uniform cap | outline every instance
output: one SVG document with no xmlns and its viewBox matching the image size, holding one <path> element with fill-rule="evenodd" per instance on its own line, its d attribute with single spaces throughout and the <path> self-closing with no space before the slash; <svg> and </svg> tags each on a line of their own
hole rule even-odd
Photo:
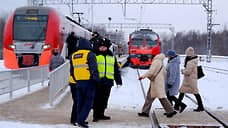
<svg viewBox="0 0 228 128">
<path fill-rule="evenodd" d="M 109 41 L 107 38 L 104 38 L 100 40 L 99 43 L 99 48 L 101 46 L 105 46 L 109 48 L 111 45 L 110 39 Z"/>
</svg>

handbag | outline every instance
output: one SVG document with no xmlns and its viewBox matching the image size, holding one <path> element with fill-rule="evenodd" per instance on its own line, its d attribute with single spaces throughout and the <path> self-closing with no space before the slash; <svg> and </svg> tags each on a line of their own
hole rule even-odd
<svg viewBox="0 0 228 128">
<path fill-rule="evenodd" d="M 198 79 L 199 79 L 205 76 L 204 72 L 203 71 L 202 66 L 197 66 L 197 75 Z"/>
<path fill-rule="evenodd" d="M 162 65 L 158 72 L 157 71 L 156 75 L 152 75 L 151 77 L 148 77 L 149 80 L 154 81 L 154 80 L 159 73 L 163 67 L 163 65 Z"/>
</svg>

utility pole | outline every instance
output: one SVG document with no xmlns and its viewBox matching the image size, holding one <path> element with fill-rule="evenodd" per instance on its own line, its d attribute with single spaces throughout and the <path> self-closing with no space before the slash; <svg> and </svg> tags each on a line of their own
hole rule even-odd
<svg viewBox="0 0 228 128">
<path fill-rule="evenodd" d="M 78 16 L 78 22 L 80 25 L 81 21 L 80 15 L 85 14 L 81 12 L 74 12 L 76 13 L 73 12 L 72 14 L 77 14 Z"/>
</svg>

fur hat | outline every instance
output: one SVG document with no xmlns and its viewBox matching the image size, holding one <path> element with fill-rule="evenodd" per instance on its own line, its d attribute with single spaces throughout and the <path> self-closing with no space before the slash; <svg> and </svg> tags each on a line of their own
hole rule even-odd
<svg viewBox="0 0 228 128">
<path fill-rule="evenodd" d="M 100 40 L 99 43 L 99 47 L 102 46 L 106 46 L 108 49 L 111 45 L 111 43 L 109 39 L 105 38 L 104 38 Z"/>
<path fill-rule="evenodd" d="M 194 48 L 192 47 L 188 47 L 185 52 L 186 56 L 194 56 Z"/>
<path fill-rule="evenodd" d="M 176 52 L 173 50 L 168 50 L 166 54 L 166 56 L 175 57 L 176 56 Z"/>
</svg>

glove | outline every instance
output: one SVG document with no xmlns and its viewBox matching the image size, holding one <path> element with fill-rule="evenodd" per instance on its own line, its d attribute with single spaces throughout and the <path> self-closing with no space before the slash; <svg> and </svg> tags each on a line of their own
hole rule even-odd
<svg viewBox="0 0 228 128">
<path fill-rule="evenodd" d="M 169 89 L 170 88 L 173 86 L 170 84 L 167 85 Z"/>
<path fill-rule="evenodd" d="M 140 77 L 139 76 L 138 80 L 142 80 L 144 78 Z"/>
</svg>

